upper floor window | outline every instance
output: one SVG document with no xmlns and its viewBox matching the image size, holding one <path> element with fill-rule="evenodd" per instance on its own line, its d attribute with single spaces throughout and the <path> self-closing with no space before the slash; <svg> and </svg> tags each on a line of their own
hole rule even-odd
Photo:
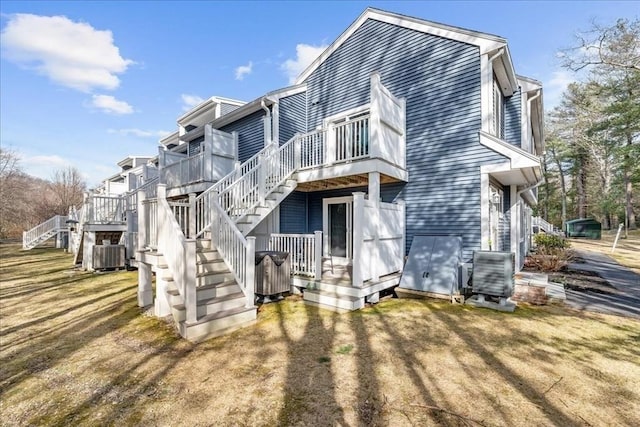
<svg viewBox="0 0 640 427">
<path fill-rule="evenodd" d="M 499 138 L 504 138 L 504 96 L 501 89 L 499 84 L 495 75 L 494 74 L 493 83 L 493 111 L 492 130 L 494 135 Z"/>
</svg>

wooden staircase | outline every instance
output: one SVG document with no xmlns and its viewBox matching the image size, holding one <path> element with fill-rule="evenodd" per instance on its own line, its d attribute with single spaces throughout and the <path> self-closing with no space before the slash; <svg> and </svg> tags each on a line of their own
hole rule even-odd
<svg viewBox="0 0 640 427">
<path fill-rule="evenodd" d="M 218 251 L 210 247 L 211 242 L 207 239 L 198 239 L 196 249 L 196 302 L 196 308 L 197 318 L 195 322 L 187 322 L 185 302 L 175 284 L 173 278 L 166 265 L 159 265 L 156 274 L 167 283 L 165 291 L 172 318 L 175 325 L 181 336 L 192 341 L 198 341 L 227 333 L 235 329 L 246 326 L 254 322 L 256 318 L 256 307 L 246 307 L 246 298 L 230 270 L 226 265 Z"/>
</svg>

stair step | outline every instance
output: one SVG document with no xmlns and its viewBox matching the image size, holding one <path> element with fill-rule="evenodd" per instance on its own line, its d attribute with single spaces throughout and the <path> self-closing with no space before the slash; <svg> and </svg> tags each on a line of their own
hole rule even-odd
<svg viewBox="0 0 640 427">
<path fill-rule="evenodd" d="M 218 260 L 214 260 L 196 261 L 196 270 L 197 274 L 208 273 L 222 273 L 230 271 L 225 262 L 221 259 L 216 259 Z"/>
<path fill-rule="evenodd" d="M 239 307 L 234 309 L 224 311 L 201 317 L 194 323 L 189 324 L 185 322 L 180 322 L 178 326 L 181 336 L 191 341 L 195 342 L 229 333 L 239 328 L 251 325 L 255 322 L 257 315 L 257 307 Z"/>
<path fill-rule="evenodd" d="M 364 297 L 359 297 L 344 295 L 340 295 L 336 293 L 319 290 L 308 290 L 310 289 L 304 291 L 303 297 L 304 301 L 313 303 L 325 308 L 336 310 L 347 310 L 351 311 L 360 309 L 364 307 Z"/>
<path fill-rule="evenodd" d="M 221 297 L 229 295 L 238 292 L 239 288 L 235 279 L 231 279 L 220 282 L 209 284 L 202 286 L 197 287 L 197 293 L 199 300 L 200 298 L 204 299 L 216 297 Z"/>
<path fill-rule="evenodd" d="M 230 271 L 223 272 L 206 272 L 197 274 L 196 278 L 198 287 L 202 287 L 226 281 L 235 279 L 234 274 Z"/>
<path fill-rule="evenodd" d="M 245 306 L 245 298 L 243 292 L 237 292 L 232 294 L 220 297 L 212 298 L 204 300 L 197 300 L 196 313 L 198 318 L 217 313 L 217 312 L 226 311 Z M 175 322 L 183 322 L 186 318 L 186 312 L 184 303 L 180 303 L 172 304 L 172 311 Z"/>
</svg>

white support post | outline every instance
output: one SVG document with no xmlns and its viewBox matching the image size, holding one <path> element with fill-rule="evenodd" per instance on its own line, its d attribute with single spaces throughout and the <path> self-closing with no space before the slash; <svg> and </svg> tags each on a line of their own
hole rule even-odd
<svg viewBox="0 0 640 427">
<path fill-rule="evenodd" d="M 196 224 L 196 193 L 189 193 L 188 198 L 189 196 L 188 229 L 188 234 L 186 237 L 191 239 L 195 238 Z"/>
<path fill-rule="evenodd" d="M 324 158 L 326 159 L 326 164 L 330 165 L 336 162 L 336 146 L 335 127 L 333 123 L 330 123 L 327 125 L 326 142 L 324 146 L 325 152 Z"/>
<path fill-rule="evenodd" d="M 146 307 L 153 304 L 152 274 L 151 266 L 148 264 L 140 262 L 138 265 L 138 307 Z"/>
<path fill-rule="evenodd" d="M 360 192 L 353 193 L 353 241 L 352 245 L 353 249 L 352 260 L 352 286 L 355 287 L 361 288 L 363 284 L 363 275 L 361 269 L 361 263 L 363 240 L 364 208 L 364 193 Z"/>
<path fill-rule="evenodd" d="M 203 143 L 203 157 L 201 167 L 201 176 L 203 181 L 213 181 L 213 131 L 211 125 L 207 124 L 205 127 L 205 139 Z"/>
<path fill-rule="evenodd" d="M 296 133 L 294 137 L 295 138 L 294 143 L 294 170 L 296 171 L 300 169 L 301 165 L 302 158 L 301 141 L 299 138 L 300 133 Z"/>
<path fill-rule="evenodd" d="M 171 308 L 169 302 L 167 293 L 168 283 L 162 276 L 161 274 L 156 274 L 156 293 L 154 301 L 154 315 L 157 317 L 163 317 L 167 316 L 171 314 Z"/>
<path fill-rule="evenodd" d="M 314 240 L 315 262 L 315 281 L 322 281 L 322 254 L 323 256 L 322 249 L 322 231 L 314 231 Z"/>
<path fill-rule="evenodd" d="M 265 159 L 264 155 L 260 155 L 259 159 L 258 168 L 258 195 L 261 207 L 265 205 L 266 193 L 266 178 L 267 180 L 266 171 L 266 161 L 268 157 Z"/>
<path fill-rule="evenodd" d="M 237 131 L 233 131 L 232 133 L 234 149 L 234 158 L 237 162 L 238 161 L 239 155 L 239 147 L 238 142 L 239 140 Z"/>
<path fill-rule="evenodd" d="M 146 200 L 146 194 L 144 190 L 137 190 L 137 205 L 138 227 L 138 244 L 137 246 L 139 251 L 144 249 L 147 241 L 148 218 L 149 214 L 148 209 L 145 202 Z"/>
<path fill-rule="evenodd" d="M 372 217 L 367 220 L 374 224 L 374 243 L 372 255 L 373 262 L 371 263 L 372 267 L 372 271 L 371 272 L 373 281 L 378 281 L 380 274 L 380 264 L 387 261 L 381 259 L 379 246 L 380 242 L 379 235 L 381 226 L 382 226 L 380 218 L 380 172 L 370 172 L 369 175 L 368 180 L 369 202 L 372 203 L 375 209 Z"/>
<path fill-rule="evenodd" d="M 186 318 L 186 323 L 195 323 L 197 320 L 197 305 L 196 282 L 196 239 L 189 239 L 186 241 L 183 277 L 185 302 Z"/>
<path fill-rule="evenodd" d="M 246 282 L 245 284 L 246 306 L 248 308 L 254 307 L 255 303 L 255 254 L 256 238 L 253 236 L 249 236 L 245 239 L 247 240 L 246 259 Z"/>
</svg>

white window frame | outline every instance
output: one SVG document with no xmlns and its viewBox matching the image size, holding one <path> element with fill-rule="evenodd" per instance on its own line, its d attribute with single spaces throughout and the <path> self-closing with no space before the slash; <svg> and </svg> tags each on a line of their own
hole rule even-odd
<svg viewBox="0 0 640 427">
<path fill-rule="evenodd" d="M 494 73 L 493 80 L 493 106 L 492 116 L 493 134 L 500 139 L 504 139 L 504 95 L 502 91 Z"/>
</svg>

